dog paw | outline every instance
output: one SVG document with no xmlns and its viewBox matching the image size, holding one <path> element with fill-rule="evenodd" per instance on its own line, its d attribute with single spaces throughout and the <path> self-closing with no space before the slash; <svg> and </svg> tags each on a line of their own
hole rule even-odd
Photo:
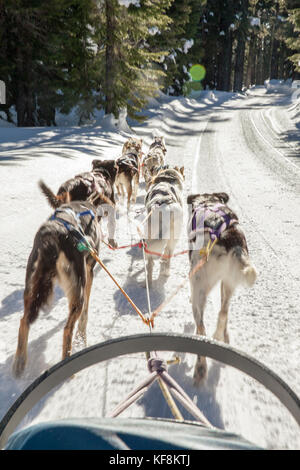
<svg viewBox="0 0 300 470">
<path fill-rule="evenodd" d="M 168 270 L 164 270 L 160 275 L 161 277 L 168 278 L 170 275 L 170 271 Z"/>
<path fill-rule="evenodd" d="M 159 276 L 161 278 L 165 278 L 165 279 L 169 277 L 170 275 L 170 269 L 168 268 L 162 267 L 160 271 Z"/>
<path fill-rule="evenodd" d="M 114 239 L 109 238 L 108 241 L 109 245 L 113 248 L 117 248 L 118 246 L 118 245 Z"/>
<path fill-rule="evenodd" d="M 230 340 L 229 341 L 229 336 L 227 332 L 225 332 L 224 335 L 224 342 L 228 344 L 229 344 Z"/>
<path fill-rule="evenodd" d="M 205 381 L 207 376 L 207 364 L 205 359 L 200 362 L 201 363 L 196 363 L 194 371 L 193 380 L 194 386 L 197 387 L 201 386 Z"/>
<path fill-rule="evenodd" d="M 229 336 L 227 332 L 228 331 L 226 331 L 222 333 L 218 332 L 215 332 L 213 336 L 213 338 L 214 340 L 229 344 Z"/>
<path fill-rule="evenodd" d="M 87 339 L 86 334 L 78 330 L 77 329 L 73 343 L 73 348 L 75 349 L 79 349 L 86 348 L 87 346 Z"/>
<path fill-rule="evenodd" d="M 25 368 L 26 363 L 26 359 L 23 357 L 16 357 L 13 364 L 12 371 L 15 378 L 19 378 L 23 373 Z"/>
</svg>

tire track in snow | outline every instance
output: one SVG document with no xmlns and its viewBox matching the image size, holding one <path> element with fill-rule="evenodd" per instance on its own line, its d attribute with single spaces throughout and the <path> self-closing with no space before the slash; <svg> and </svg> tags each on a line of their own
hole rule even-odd
<svg viewBox="0 0 300 470">
<path fill-rule="evenodd" d="M 253 150 L 254 144 L 252 140 L 250 153 L 247 141 L 242 138 L 246 128 L 249 133 L 249 121 L 244 119 L 247 111 L 241 111 L 233 116 L 224 124 L 220 124 L 213 137 L 210 146 L 215 158 L 214 172 L 217 172 L 222 187 L 217 189 L 223 190 L 227 189 L 235 205 L 239 207 L 237 212 L 245 229 L 251 256 L 260 271 L 257 285 L 253 290 L 234 298 L 232 304 L 232 311 L 237 310 L 239 306 L 238 299 L 242 302 L 243 310 L 239 315 L 245 315 L 245 321 L 239 321 L 239 325 L 250 330 L 251 342 L 244 337 L 242 343 L 240 332 L 232 320 L 229 331 L 233 332 L 235 345 L 241 349 L 246 349 L 248 353 L 268 364 L 282 376 L 290 385 L 299 390 L 299 379 L 297 379 L 297 359 L 294 347 L 297 343 L 297 312 L 298 298 L 294 296 L 294 300 L 282 291 L 290 289 L 295 292 L 299 291 L 299 282 L 294 283 L 294 276 L 296 272 L 296 265 L 293 274 L 289 270 L 277 255 L 278 248 L 261 232 L 264 225 L 267 233 L 275 225 L 269 222 L 271 212 L 266 210 L 259 224 L 255 216 L 260 213 L 262 209 L 259 198 L 254 197 L 264 192 L 264 185 L 260 189 L 255 183 L 257 179 L 267 185 L 273 182 L 274 176 L 265 171 L 263 179 L 257 170 L 257 156 L 254 156 Z M 277 438 L 279 446 L 293 446 L 294 441 L 299 447 L 299 439 L 292 436 L 298 435 L 292 422 L 284 410 L 279 412 L 276 418 L 270 418 L 264 411 L 265 419 L 271 421 L 270 433 L 265 435 L 266 444 L 272 442 L 271 433 L 282 434 Z M 261 325 L 261 331 L 256 326 L 254 335 L 251 335 L 252 312 L 249 306 L 253 305 L 260 314 L 270 315 L 270 321 L 257 320 Z M 281 354 L 290 358 L 290 370 L 286 370 L 288 365 L 281 360 Z M 278 405 L 271 396 L 270 401 L 270 409 L 272 414 Z M 289 436 L 290 444 L 283 434 L 276 420 L 280 422 Z M 289 243 L 285 243 L 280 239 L 282 251 L 290 248 Z M 284 309 L 288 305 L 290 317 L 286 318 L 280 307 Z M 276 335 L 281 344 L 274 349 Z M 289 332 L 285 334 L 286 342 L 282 337 L 282 332 L 288 328 Z M 289 216 L 297 213 L 291 210 Z M 264 295 L 269 290 L 272 295 Z M 262 408 L 260 403 L 254 405 Z M 261 296 L 260 302 L 255 300 Z M 282 416 L 287 420 L 284 424 Z M 264 283 L 261 289 L 259 283 Z M 291 320 L 294 326 L 288 324 Z M 288 194 L 292 190 L 287 188 Z M 270 361 L 270 354 L 274 355 Z"/>
</svg>

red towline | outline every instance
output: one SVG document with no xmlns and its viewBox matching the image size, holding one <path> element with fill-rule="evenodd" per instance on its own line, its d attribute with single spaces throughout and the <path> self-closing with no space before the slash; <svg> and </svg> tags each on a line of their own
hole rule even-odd
<svg viewBox="0 0 300 470">
<path fill-rule="evenodd" d="M 135 247 L 143 248 L 144 245 L 145 254 L 146 253 L 154 255 L 159 256 L 165 259 L 169 259 L 180 255 L 188 253 L 189 250 L 185 250 L 171 255 L 165 255 L 161 253 L 154 251 L 149 250 L 146 243 L 140 242 L 133 244 L 125 245 L 117 247 L 113 247 L 109 244 L 103 241 L 103 243 L 110 248 L 110 249 L 114 251 L 120 249 Z"/>
</svg>

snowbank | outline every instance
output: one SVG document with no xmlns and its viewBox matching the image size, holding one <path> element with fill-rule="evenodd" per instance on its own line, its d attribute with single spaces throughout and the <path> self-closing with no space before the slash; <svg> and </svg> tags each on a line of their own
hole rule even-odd
<svg viewBox="0 0 300 470">
<path fill-rule="evenodd" d="M 267 91 L 267 93 L 291 93 L 292 81 L 289 79 L 285 81 L 283 80 L 271 79 L 267 79 L 269 80 L 265 80 L 264 84 Z"/>
<path fill-rule="evenodd" d="M 15 124 L 7 121 L 6 116 L 7 115 L 3 112 L 0 112 L 0 127 L 15 127 Z"/>
</svg>

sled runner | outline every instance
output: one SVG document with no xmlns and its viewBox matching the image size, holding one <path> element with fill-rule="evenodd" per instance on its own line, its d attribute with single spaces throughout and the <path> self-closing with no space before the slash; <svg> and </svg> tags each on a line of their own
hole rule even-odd
<svg viewBox="0 0 300 470">
<path fill-rule="evenodd" d="M 129 336 L 104 342 L 85 349 L 60 362 L 45 372 L 26 389 L 9 410 L 0 423 L 0 448 L 7 450 L 40 450 L 74 449 L 117 450 L 150 450 L 251 449 L 258 449 L 258 447 L 240 436 L 213 427 L 205 418 L 196 422 L 149 418 L 129 419 L 110 417 L 102 418 L 70 419 L 33 425 L 12 434 L 27 413 L 52 389 L 81 370 L 101 362 L 125 355 L 151 351 L 175 351 L 179 353 L 187 353 L 205 356 L 233 367 L 247 374 L 262 384 L 278 398 L 300 425 L 300 400 L 285 382 L 265 366 L 247 355 L 227 345 L 198 336 L 153 333 Z M 151 377 L 168 378 L 165 366 L 158 361 L 151 372 Z M 175 398 L 179 397 L 175 381 L 171 378 L 166 382 Z M 118 416 L 119 407 L 111 416 Z M 129 396 L 134 397 L 135 391 Z"/>
</svg>

